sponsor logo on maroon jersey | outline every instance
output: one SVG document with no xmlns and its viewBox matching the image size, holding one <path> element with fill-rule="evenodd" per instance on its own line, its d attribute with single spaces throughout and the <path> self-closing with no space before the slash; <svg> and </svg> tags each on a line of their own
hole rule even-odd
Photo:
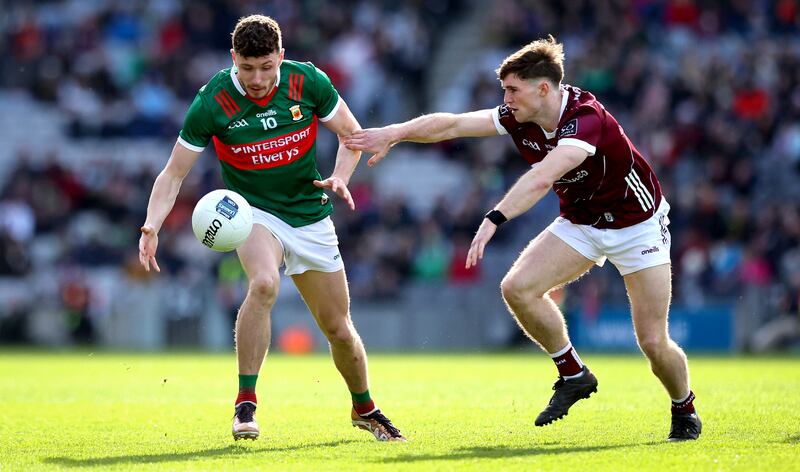
<svg viewBox="0 0 800 472">
<path fill-rule="evenodd" d="M 561 127 L 559 133 L 559 138 L 562 138 L 577 135 L 578 129 L 578 124 L 577 119 L 572 119 Z"/>
<path fill-rule="evenodd" d="M 522 144 L 532 149 L 539 151 L 541 151 L 541 149 L 537 142 L 533 142 L 527 139 L 523 139 Z"/>
<path fill-rule="evenodd" d="M 585 170 L 579 170 L 574 177 L 568 178 L 562 178 L 555 182 L 555 184 L 566 184 L 578 182 L 584 179 L 589 176 L 589 172 Z"/>
</svg>

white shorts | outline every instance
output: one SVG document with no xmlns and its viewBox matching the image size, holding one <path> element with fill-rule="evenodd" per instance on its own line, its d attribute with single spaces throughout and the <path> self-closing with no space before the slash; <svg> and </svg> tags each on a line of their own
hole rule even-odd
<svg viewBox="0 0 800 472">
<path fill-rule="evenodd" d="M 312 224 L 296 228 L 289 225 L 274 215 L 257 208 L 253 208 L 253 223 L 262 225 L 272 233 L 282 246 L 284 255 L 283 262 L 285 266 L 284 274 L 291 276 L 304 273 L 309 270 L 324 272 L 336 272 L 344 268 L 343 262 L 339 252 L 338 240 L 332 220 L 329 216 Z"/>
<path fill-rule="evenodd" d="M 602 267 L 607 257 L 623 276 L 654 266 L 670 263 L 671 236 L 668 229 L 669 219 L 667 215 L 670 207 L 662 196 L 662 202 L 652 217 L 638 224 L 623 229 L 598 229 L 588 225 L 577 225 L 562 217 L 558 217 L 546 229 L 585 257 Z"/>
</svg>

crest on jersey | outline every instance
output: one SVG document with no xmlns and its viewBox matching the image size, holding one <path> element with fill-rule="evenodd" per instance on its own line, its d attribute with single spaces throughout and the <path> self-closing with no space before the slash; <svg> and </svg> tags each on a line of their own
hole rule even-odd
<svg viewBox="0 0 800 472">
<path fill-rule="evenodd" d="M 559 138 L 562 138 L 572 136 L 576 136 L 578 128 L 577 119 L 573 119 L 568 122 L 561 127 L 559 131 Z"/>
<path fill-rule="evenodd" d="M 289 108 L 289 110 L 292 116 L 293 121 L 298 121 L 302 119 L 303 115 L 300 109 L 300 105 L 294 105 Z"/>
</svg>

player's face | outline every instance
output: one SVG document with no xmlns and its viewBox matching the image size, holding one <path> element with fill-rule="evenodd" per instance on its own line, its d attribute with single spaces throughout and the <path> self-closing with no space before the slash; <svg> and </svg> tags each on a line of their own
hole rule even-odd
<svg viewBox="0 0 800 472">
<path fill-rule="evenodd" d="M 283 59 L 284 50 L 267 55 L 258 57 L 248 57 L 242 56 L 231 50 L 234 63 L 238 69 L 237 76 L 248 95 L 256 99 L 261 99 L 270 93 L 276 81 L 279 67 Z"/>
<path fill-rule="evenodd" d="M 501 86 L 504 91 L 504 102 L 510 109 L 515 118 L 519 122 L 532 122 L 540 113 L 546 92 L 539 85 L 542 80 L 529 80 L 521 79 L 515 74 L 508 74 L 501 82 Z"/>
</svg>

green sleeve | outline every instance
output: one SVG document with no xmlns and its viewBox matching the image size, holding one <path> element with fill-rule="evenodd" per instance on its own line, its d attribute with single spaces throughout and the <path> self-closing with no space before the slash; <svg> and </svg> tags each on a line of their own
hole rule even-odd
<svg viewBox="0 0 800 472">
<path fill-rule="evenodd" d="M 183 127 L 178 136 L 186 143 L 197 148 L 205 148 L 211 138 L 214 134 L 213 125 L 213 116 L 202 98 L 200 93 L 198 93 L 189 108 L 185 116 Z M 198 151 L 203 149 L 192 149 Z"/>
<path fill-rule="evenodd" d="M 338 109 L 339 99 L 339 95 L 326 73 L 312 64 L 311 65 L 313 69 L 311 73 L 314 80 L 312 89 L 316 107 L 316 114 L 322 121 L 326 121 L 333 117 L 333 113 Z"/>
</svg>

